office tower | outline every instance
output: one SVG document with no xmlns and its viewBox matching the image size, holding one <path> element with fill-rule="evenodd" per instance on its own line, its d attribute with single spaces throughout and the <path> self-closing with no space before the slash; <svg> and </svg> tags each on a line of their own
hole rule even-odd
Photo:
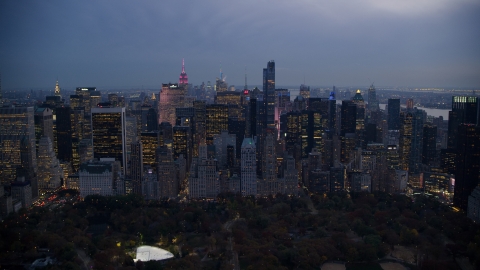
<svg viewBox="0 0 480 270">
<path fill-rule="evenodd" d="M 192 162 L 192 166 L 190 170 L 191 171 L 188 183 L 189 191 L 189 198 L 196 198 L 215 199 L 220 192 L 219 172 L 217 168 L 217 160 L 210 158 L 195 158 Z"/>
<path fill-rule="evenodd" d="M 195 119 L 195 108 L 193 107 L 183 107 L 179 108 L 176 108 L 175 111 L 176 118 L 175 125 L 180 126 L 187 124 L 190 128 L 194 129 L 195 127 L 194 123 Z"/>
<path fill-rule="evenodd" d="M 164 142 L 168 140 L 173 140 L 173 131 L 172 124 L 171 124 L 168 122 L 162 122 L 159 126 L 160 137 L 161 137 L 159 141 L 160 141 L 160 146 L 163 145 Z"/>
<path fill-rule="evenodd" d="M 422 159 L 423 141 L 423 137 L 424 115 L 424 110 L 414 109 L 410 110 L 412 114 L 412 125 L 411 148 L 411 152 L 409 162 L 409 168 L 408 170 L 410 174 L 415 173 L 420 173 L 421 169 Z"/>
<path fill-rule="evenodd" d="M 62 107 L 56 107 L 54 113 L 56 117 L 55 125 L 56 127 L 56 138 L 57 152 L 57 156 L 60 161 L 66 161 L 71 162 L 73 158 L 72 141 L 72 133 L 71 112 L 71 108 L 67 106 Z M 54 144 L 55 147 L 55 141 Z"/>
<path fill-rule="evenodd" d="M 257 180 L 256 173 L 257 169 L 256 152 L 256 147 L 254 141 L 250 138 L 244 138 L 241 149 L 241 192 L 242 196 L 247 196 L 251 195 L 256 196 L 257 194 Z"/>
<path fill-rule="evenodd" d="M 414 107 L 414 102 L 412 98 L 408 98 L 406 102 L 406 109 L 408 110 L 412 110 Z"/>
<path fill-rule="evenodd" d="M 114 93 L 109 93 L 108 96 L 108 102 L 112 104 L 113 107 L 117 107 L 119 102 L 118 97 L 118 95 Z"/>
<path fill-rule="evenodd" d="M 201 143 L 205 143 L 206 137 L 206 105 L 205 101 L 194 101 L 194 106 L 193 106 L 195 110 L 194 117 L 195 132 L 193 135 L 193 156 L 198 156 L 198 148 Z"/>
<path fill-rule="evenodd" d="M 365 147 L 366 143 L 364 142 L 365 124 L 365 105 L 363 97 L 360 90 L 358 88 L 355 95 L 352 100 L 356 105 L 357 106 L 356 111 L 356 131 L 355 131 L 357 138 L 357 146 L 360 147 Z"/>
<path fill-rule="evenodd" d="M 185 71 L 185 68 L 184 59 L 182 59 L 182 71 L 179 77 L 179 83 L 177 84 L 182 85 L 188 85 L 188 77 Z"/>
<path fill-rule="evenodd" d="M 276 143 L 276 135 L 272 130 L 268 130 L 265 139 L 263 155 L 262 162 L 263 160 L 262 169 L 262 179 L 259 183 L 257 193 L 266 196 L 271 195 L 275 195 L 280 192 L 283 192 L 283 186 L 279 182 L 277 178 L 276 155 L 275 147 Z"/>
<path fill-rule="evenodd" d="M 458 138 L 457 140 L 458 126 L 461 124 L 478 124 L 478 121 L 480 109 L 480 98 L 475 97 L 463 96 L 452 96 L 452 109 L 449 113 L 448 128 L 448 135 L 447 148 L 452 149 L 456 149 Z"/>
<path fill-rule="evenodd" d="M 388 130 L 400 130 L 400 99 L 388 99 Z"/>
<path fill-rule="evenodd" d="M 159 119 L 158 123 L 168 122 L 172 125 L 176 124 L 175 123 L 175 108 L 185 107 L 186 86 L 182 85 L 167 83 L 169 84 L 162 84 L 162 88 L 159 95 L 158 109 L 159 115 Z"/>
<path fill-rule="evenodd" d="M 32 197 L 32 188 L 30 184 L 30 181 L 26 180 L 24 176 L 20 176 L 22 177 L 17 177 L 16 181 L 11 183 L 11 196 L 13 200 L 20 200 L 23 208 L 29 208 L 32 204 L 34 197 Z"/>
<path fill-rule="evenodd" d="M 130 169 L 129 174 L 132 184 L 132 190 L 134 194 L 142 195 L 142 183 L 144 167 L 143 160 L 142 142 L 138 140 L 133 141 L 131 144 L 130 165 Z"/>
<path fill-rule="evenodd" d="M 144 167 L 147 166 L 152 169 L 155 174 L 156 174 L 157 170 L 156 161 L 156 150 L 160 145 L 161 147 L 160 140 L 160 135 L 158 131 L 153 131 L 155 132 L 142 132 L 140 138 L 142 149 L 142 162 Z M 133 150 L 132 148 L 132 152 L 133 154 Z"/>
<path fill-rule="evenodd" d="M 399 170 L 400 168 L 400 157 L 399 150 L 397 146 L 398 145 L 387 145 L 386 160 L 387 169 L 392 170 Z"/>
<path fill-rule="evenodd" d="M 408 171 L 409 169 L 410 162 L 412 150 L 412 146 L 413 126 L 412 128 L 413 120 L 413 116 L 411 112 L 401 112 L 400 114 L 401 124 L 399 144 L 400 168 L 401 170 Z"/>
<path fill-rule="evenodd" d="M 157 111 L 153 108 L 149 108 L 147 114 L 147 122 L 146 120 L 147 130 L 145 131 L 149 132 L 153 131 L 158 130 L 158 115 Z"/>
<path fill-rule="evenodd" d="M 167 146 L 161 146 L 156 149 L 157 173 L 157 177 L 159 184 L 159 193 L 161 198 L 173 198 L 178 196 L 179 190 L 179 184 L 177 176 L 177 172 L 173 158 L 171 149 Z"/>
<path fill-rule="evenodd" d="M 349 100 L 343 100 L 341 107 L 341 119 L 340 142 L 340 163 L 346 164 L 350 162 L 351 157 L 351 153 L 354 149 L 356 145 L 356 139 L 357 113 L 357 105 L 353 101 Z"/>
<path fill-rule="evenodd" d="M 355 133 L 356 127 L 357 110 L 357 106 L 353 101 L 349 100 L 344 100 L 343 102 L 342 100 L 341 111 L 341 125 L 340 136 L 345 136 L 346 133 Z"/>
<path fill-rule="evenodd" d="M 373 84 L 369 87 L 368 92 L 368 103 L 367 107 L 369 111 L 378 111 L 379 109 L 379 103 L 376 97 L 376 90 L 374 85 Z"/>
<path fill-rule="evenodd" d="M 8 184 L 17 178 L 17 169 L 22 169 L 30 173 L 32 178 L 33 177 L 37 167 L 36 161 L 35 142 L 34 107 L 0 107 L 0 184 Z"/>
<path fill-rule="evenodd" d="M 43 191 L 48 190 L 55 190 L 61 186 L 61 178 L 63 178 L 63 171 L 60 165 L 59 161 L 55 155 L 52 142 L 50 138 L 44 135 L 40 140 L 39 145 L 39 149 L 37 155 L 38 172 L 37 176 L 38 188 Z"/>
<path fill-rule="evenodd" d="M 118 108 L 92 108 L 91 124 L 92 128 L 92 140 L 94 156 L 96 158 L 113 158 L 117 161 L 119 161 L 124 176 L 126 173 L 127 161 L 126 140 L 126 125 L 125 108 Z"/>
<path fill-rule="evenodd" d="M 233 147 L 234 153 L 236 149 L 236 135 L 234 134 L 230 134 L 226 131 L 222 131 L 221 134 L 218 134 L 214 135 L 213 140 L 213 144 L 215 147 L 215 152 L 216 152 L 215 156 L 218 161 L 218 166 L 221 168 L 228 168 L 227 163 L 228 165 L 228 158 L 227 160 L 228 155 L 227 151 L 229 146 Z"/>
<path fill-rule="evenodd" d="M 53 117 L 52 110 L 49 108 L 38 108 L 35 110 L 34 117 L 35 127 L 36 149 L 37 153 L 40 139 L 44 136 L 46 136 L 50 138 L 51 142 L 54 142 L 53 127 Z"/>
<path fill-rule="evenodd" d="M 374 143 L 378 142 L 377 139 L 377 125 L 374 123 L 367 123 L 365 127 L 365 141 L 367 144 L 370 143 Z"/>
<path fill-rule="evenodd" d="M 285 144 L 286 150 L 290 155 L 294 156 L 295 149 L 295 145 L 299 143 L 300 134 L 301 130 L 301 113 L 299 112 L 290 112 L 286 114 L 284 118 L 286 123 L 282 125 L 285 126 Z"/>
<path fill-rule="evenodd" d="M 228 130 L 228 106 L 226 105 L 214 104 L 210 104 L 206 106 L 206 141 L 207 145 L 213 144 L 213 137 L 215 134 L 219 134 L 224 130 Z"/>
<path fill-rule="evenodd" d="M 457 140 L 457 146 L 455 182 L 454 197 L 453 201 L 455 205 L 465 211 L 467 210 L 468 201 L 468 197 L 479 183 L 480 155 L 480 127 L 470 124 L 460 124 L 458 127 Z"/>
<path fill-rule="evenodd" d="M 255 98 L 251 98 L 249 104 L 249 120 L 248 125 L 251 127 L 248 129 L 250 133 L 247 135 L 250 135 L 253 139 L 253 137 L 257 136 L 257 128 L 256 130 L 257 124 L 257 99 Z"/>
<path fill-rule="evenodd" d="M 423 126 L 423 138 L 422 159 L 422 163 L 430 166 L 434 166 L 437 160 L 437 152 L 436 148 L 437 140 L 437 126 L 435 126 L 429 123 L 428 123 Z"/>
<path fill-rule="evenodd" d="M 220 78 L 216 78 L 216 80 L 215 89 L 217 94 L 222 92 L 226 92 L 228 88 L 228 85 L 225 80 L 226 78 L 224 77 L 222 72 L 220 72 Z"/>
<path fill-rule="evenodd" d="M 298 185 L 299 187 L 298 178 L 298 171 L 296 168 L 295 159 L 290 155 L 286 155 L 283 160 L 283 178 L 279 180 L 279 187 L 284 189 L 283 190 L 279 192 L 286 194 L 291 195 L 297 195 L 298 193 Z"/>
<path fill-rule="evenodd" d="M 237 150 L 241 149 L 241 145 L 245 136 L 246 129 L 247 123 L 243 117 L 243 119 L 235 118 L 229 118 L 228 121 L 228 133 L 230 134 L 234 134 L 235 136 L 235 158 L 239 160 L 240 160 L 241 156 L 241 152 Z"/>
<path fill-rule="evenodd" d="M 87 162 L 92 159 L 94 158 L 93 153 L 93 147 L 91 139 L 83 139 L 79 142 L 78 147 L 79 164 L 78 166 L 83 163 Z M 76 171 L 79 169 L 78 168 L 74 170 Z"/>
<path fill-rule="evenodd" d="M 264 128 L 275 129 L 275 74 L 275 62 L 272 60 L 268 62 L 267 67 L 263 69 L 263 101 L 265 104 L 265 113 L 264 118 L 265 116 L 264 124 L 265 122 Z"/>
<path fill-rule="evenodd" d="M 303 97 L 306 101 L 307 100 L 310 98 L 310 87 L 304 84 L 301 84 L 300 86 L 299 95 Z"/>
<path fill-rule="evenodd" d="M 187 163 L 186 165 L 188 170 L 191 162 L 192 154 L 192 150 L 191 131 L 190 127 L 184 126 L 174 126 L 173 129 L 173 157 L 176 161 L 182 154 L 185 159 Z"/>
<path fill-rule="evenodd" d="M 78 99 L 82 102 L 80 107 L 84 107 L 86 115 L 89 115 L 91 111 L 91 108 L 96 106 L 96 104 L 94 105 L 91 104 L 90 96 L 90 92 L 91 93 L 96 91 L 96 87 L 77 87 L 76 90 L 75 94 L 82 97 Z"/>
<path fill-rule="evenodd" d="M 107 159 L 95 160 L 97 159 L 84 163 L 82 163 L 78 172 L 79 176 L 80 196 L 84 198 L 89 195 L 97 194 L 104 196 L 111 196 L 119 194 L 122 194 L 121 178 L 120 177 L 121 173 L 120 162 L 112 159 Z"/>
</svg>

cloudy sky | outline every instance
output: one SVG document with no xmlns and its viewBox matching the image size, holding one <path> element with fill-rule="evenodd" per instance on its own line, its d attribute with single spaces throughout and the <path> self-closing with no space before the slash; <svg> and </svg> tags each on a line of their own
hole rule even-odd
<svg viewBox="0 0 480 270">
<path fill-rule="evenodd" d="M 270 59 L 276 61 L 276 82 L 278 86 L 294 86 L 303 83 L 313 86 L 368 86 L 372 81 L 378 86 L 393 86 L 480 87 L 480 1 L 476 0 L 278 0 L 208 1 L 134 1 L 128 0 L 106 1 L 36 1 L 0 1 L 0 68 L 3 89 L 24 88 L 53 88 L 57 77 L 62 88 L 73 88 L 77 86 L 96 86 L 100 88 L 159 88 L 161 83 L 176 82 L 181 71 L 181 62 L 184 57 L 189 81 L 195 85 L 216 79 L 221 65 L 228 84 L 243 85 L 246 68 L 249 85 L 259 85 L 262 81 L 262 70 Z"/>
</svg>

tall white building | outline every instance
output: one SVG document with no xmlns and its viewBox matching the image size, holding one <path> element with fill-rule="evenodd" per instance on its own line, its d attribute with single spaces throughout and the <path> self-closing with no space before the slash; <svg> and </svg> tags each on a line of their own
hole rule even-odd
<svg viewBox="0 0 480 270">
<path fill-rule="evenodd" d="M 244 138 L 241 148 L 241 190 L 242 196 L 257 195 L 257 182 L 256 171 L 257 169 L 256 164 L 256 147 L 254 142 L 252 138 Z"/>
<path fill-rule="evenodd" d="M 56 157 L 51 139 L 46 136 L 44 136 L 40 139 L 39 144 L 38 153 L 37 157 L 38 173 L 37 177 L 38 181 L 38 186 L 40 190 L 58 189 L 61 185 L 61 179 L 63 175 L 63 172 L 58 159 Z"/>
</svg>

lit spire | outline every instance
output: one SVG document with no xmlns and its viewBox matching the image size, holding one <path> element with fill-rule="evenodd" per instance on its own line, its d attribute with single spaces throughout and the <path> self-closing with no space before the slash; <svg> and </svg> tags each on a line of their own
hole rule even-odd
<svg viewBox="0 0 480 270">
<path fill-rule="evenodd" d="M 58 77 L 56 83 L 54 93 L 55 96 L 61 96 L 60 89 L 58 81 Z"/>
<path fill-rule="evenodd" d="M 182 71 L 179 77 L 179 85 L 184 85 L 188 84 L 188 77 L 185 71 L 184 57 L 183 59 L 182 57 Z"/>
</svg>

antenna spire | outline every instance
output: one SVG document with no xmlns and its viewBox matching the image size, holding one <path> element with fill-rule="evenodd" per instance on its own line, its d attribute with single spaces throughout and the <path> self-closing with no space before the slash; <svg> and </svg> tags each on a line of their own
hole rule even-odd
<svg viewBox="0 0 480 270">
<path fill-rule="evenodd" d="M 246 65 L 245 68 L 245 83 L 244 90 L 248 90 L 247 82 L 247 78 Z"/>
</svg>

